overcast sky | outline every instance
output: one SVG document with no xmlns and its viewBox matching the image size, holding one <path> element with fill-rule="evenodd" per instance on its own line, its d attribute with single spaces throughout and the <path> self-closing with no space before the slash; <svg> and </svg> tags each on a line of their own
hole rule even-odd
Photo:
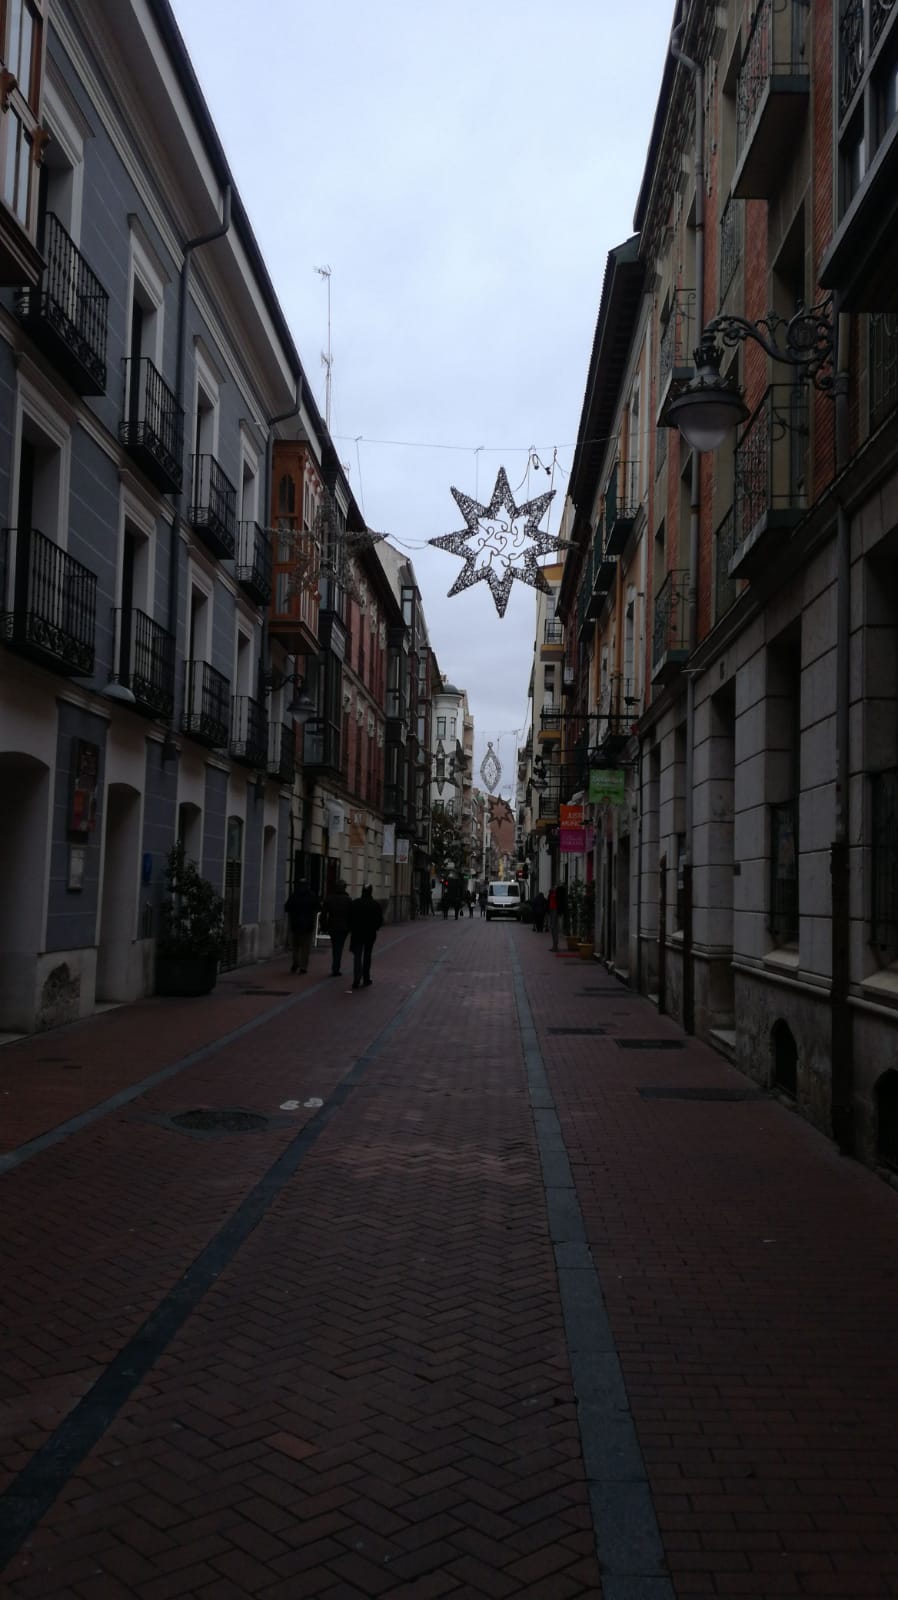
<svg viewBox="0 0 898 1600">
<path fill-rule="evenodd" d="M 173 0 L 174 9 L 319 405 L 324 415 L 328 288 L 314 268 L 329 265 L 332 315 L 332 432 L 368 526 L 393 536 L 414 562 L 440 669 L 469 694 L 477 735 L 475 767 L 492 739 L 503 767 L 503 793 L 513 778 L 515 730 L 525 721 L 534 632 L 535 592 L 516 581 L 503 621 L 484 582 L 446 599 L 463 561 L 424 542 L 464 527 L 450 485 L 488 502 L 500 465 L 505 467 L 517 504 L 550 486 L 545 473 L 527 470 L 529 446 L 549 465 L 557 447 L 556 497 L 541 527 L 558 528 L 578 424 L 607 251 L 630 235 L 673 13 L 672 0 L 453 0 L 255 0 Z"/>
</svg>

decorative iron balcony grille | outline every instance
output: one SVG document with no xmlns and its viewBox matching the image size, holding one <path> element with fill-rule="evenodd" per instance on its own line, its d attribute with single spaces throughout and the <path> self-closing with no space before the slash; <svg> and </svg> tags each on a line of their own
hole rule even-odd
<svg viewBox="0 0 898 1600">
<path fill-rule="evenodd" d="M 693 348 L 698 342 L 697 333 L 694 289 L 679 289 L 674 292 L 669 316 L 661 331 L 659 354 L 659 392 L 663 391 L 669 380 L 678 372 L 691 372 L 693 363 Z"/>
<path fill-rule="evenodd" d="M 37 289 L 23 289 L 16 301 L 17 315 L 36 342 L 43 347 L 80 394 L 105 394 L 107 377 L 106 354 L 108 311 L 108 295 L 61 223 L 52 212 L 45 217 L 42 248 L 46 263 Z"/>
<path fill-rule="evenodd" d="M 604 521 L 605 529 L 604 552 L 605 556 L 620 554 L 624 547 L 627 535 L 639 509 L 640 502 L 639 487 L 639 462 L 618 460 L 609 479 L 604 496 Z"/>
<path fill-rule="evenodd" d="M 736 525 L 734 508 L 731 507 L 716 531 L 714 538 L 715 544 L 714 621 L 718 621 L 734 603 L 738 595 L 739 587 L 737 580 L 730 577 L 728 569 L 736 549 L 735 530 Z"/>
<path fill-rule="evenodd" d="M 687 613 L 689 572 L 685 569 L 675 569 L 670 571 L 661 586 L 655 600 L 653 639 L 653 667 L 670 652 L 684 652 L 688 650 L 688 617 Z"/>
<path fill-rule="evenodd" d="M 222 559 L 231 559 L 235 556 L 236 536 L 236 490 L 215 457 L 209 453 L 192 456 L 192 501 L 188 510 L 188 520 L 215 555 Z"/>
<path fill-rule="evenodd" d="M 799 936 L 798 857 L 798 804 L 796 799 L 770 805 L 770 835 L 771 839 L 770 878 L 770 927 L 772 935 L 781 943 L 794 943 Z"/>
<path fill-rule="evenodd" d="M 224 676 L 204 661 L 188 661 L 185 665 L 185 702 L 183 731 L 198 741 L 212 748 L 226 747 L 229 739 L 230 697 L 230 683 Z"/>
<path fill-rule="evenodd" d="M 872 942 L 881 950 L 893 954 L 898 948 L 898 768 L 872 774 L 872 819 L 871 904 Z"/>
<path fill-rule="evenodd" d="M 848 0 L 840 6 L 838 33 L 839 119 L 843 119 L 863 78 L 865 58 L 864 21 L 864 0 Z M 874 13 L 879 12 L 882 18 L 890 8 L 890 0 L 883 6 L 874 5 Z"/>
<path fill-rule="evenodd" d="M 267 718 L 264 703 L 246 695 L 239 695 L 232 698 L 231 722 L 229 746 L 231 756 L 242 764 L 257 768 L 266 768 L 268 760 L 268 733 Z"/>
<path fill-rule="evenodd" d="M 4 529 L 0 546 L 0 602 L 4 607 L 2 614 L 2 637 L 9 646 L 64 674 L 92 677 L 95 658 L 95 627 L 97 576 L 36 529 Z"/>
<path fill-rule="evenodd" d="M 798 382 L 790 385 L 772 385 L 740 436 L 734 455 L 736 544 L 742 544 L 766 513 L 773 511 L 794 514 L 803 510 L 806 502 L 805 478 L 807 445 L 809 433 L 807 385 Z"/>
<path fill-rule="evenodd" d="M 556 619 L 544 621 L 543 643 L 547 645 L 563 645 L 564 639 L 563 623 Z"/>
<path fill-rule="evenodd" d="M 877 427 L 898 403 L 898 315 L 894 312 L 877 312 L 870 315 L 870 426 Z"/>
<path fill-rule="evenodd" d="M 772 76 L 803 77 L 809 73 L 804 51 L 804 33 L 809 8 L 803 0 L 760 0 L 753 18 L 737 83 L 737 156 L 741 155 L 750 138 L 757 113 Z"/>
<path fill-rule="evenodd" d="M 719 298 L 720 303 L 723 302 L 732 283 L 742 255 L 743 243 L 743 201 L 730 195 L 720 219 Z"/>
<path fill-rule="evenodd" d="M 146 714 L 168 720 L 173 713 L 175 684 L 175 641 L 173 635 L 141 610 L 134 608 L 122 612 L 121 620 L 119 680 L 134 693 L 138 709 Z"/>
<path fill-rule="evenodd" d="M 296 754 L 295 733 L 293 733 L 293 722 L 271 722 L 269 726 L 269 774 L 284 784 L 291 784 L 296 775 Z"/>
<path fill-rule="evenodd" d="M 562 724 L 562 708 L 554 704 L 545 704 L 542 709 L 540 719 L 540 733 L 560 733 Z"/>
<path fill-rule="evenodd" d="M 238 525 L 235 576 L 245 591 L 261 605 L 267 605 L 271 599 L 272 587 L 272 551 L 270 537 L 255 521 L 243 521 Z"/>
<path fill-rule="evenodd" d="M 538 812 L 540 820 L 557 821 L 559 816 L 560 796 L 560 790 L 550 790 L 539 795 L 539 801 Z"/>
<path fill-rule="evenodd" d="M 178 492 L 182 482 L 183 432 L 184 414 L 172 393 L 151 361 L 145 357 L 138 360 L 126 359 L 124 363 L 125 385 L 124 415 L 119 427 L 119 437 L 154 483 L 165 492 Z"/>
</svg>

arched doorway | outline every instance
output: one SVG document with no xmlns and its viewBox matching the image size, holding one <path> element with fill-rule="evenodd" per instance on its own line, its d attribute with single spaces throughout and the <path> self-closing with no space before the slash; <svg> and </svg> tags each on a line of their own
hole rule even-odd
<svg viewBox="0 0 898 1600">
<path fill-rule="evenodd" d="M 133 999 L 140 988 L 133 969 L 139 887 L 140 809 L 140 793 L 128 784 L 112 783 L 107 787 L 105 797 L 104 862 L 96 977 L 96 999 L 106 1001 L 123 1001 Z"/>
<path fill-rule="evenodd" d="M 50 773 L 47 765 L 24 753 L 8 752 L 0 753 L 0 1031 L 29 1032 L 34 1026 L 36 961 L 42 947 L 46 901 L 49 810 L 50 800 Z"/>
</svg>

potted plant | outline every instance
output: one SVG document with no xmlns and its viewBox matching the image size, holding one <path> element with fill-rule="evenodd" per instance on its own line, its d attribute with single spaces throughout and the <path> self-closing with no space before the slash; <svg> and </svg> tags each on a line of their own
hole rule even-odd
<svg viewBox="0 0 898 1600">
<path fill-rule="evenodd" d="M 168 892 L 162 907 L 162 926 L 156 949 L 156 993 L 166 995 L 193 996 L 209 993 L 217 982 L 218 964 L 223 951 L 223 901 L 210 882 L 201 876 L 194 862 L 186 858 L 183 845 L 179 842 L 169 852 L 165 876 Z"/>
</svg>

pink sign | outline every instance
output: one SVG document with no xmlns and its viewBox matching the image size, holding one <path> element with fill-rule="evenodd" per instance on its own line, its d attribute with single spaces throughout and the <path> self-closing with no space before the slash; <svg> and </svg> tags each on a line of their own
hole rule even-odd
<svg viewBox="0 0 898 1600">
<path fill-rule="evenodd" d="M 582 827 L 562 827 L 560 829 L 560 849 L 562 853 L 584 853 L 586 846 L 586 829 Z"/>
</svg>

